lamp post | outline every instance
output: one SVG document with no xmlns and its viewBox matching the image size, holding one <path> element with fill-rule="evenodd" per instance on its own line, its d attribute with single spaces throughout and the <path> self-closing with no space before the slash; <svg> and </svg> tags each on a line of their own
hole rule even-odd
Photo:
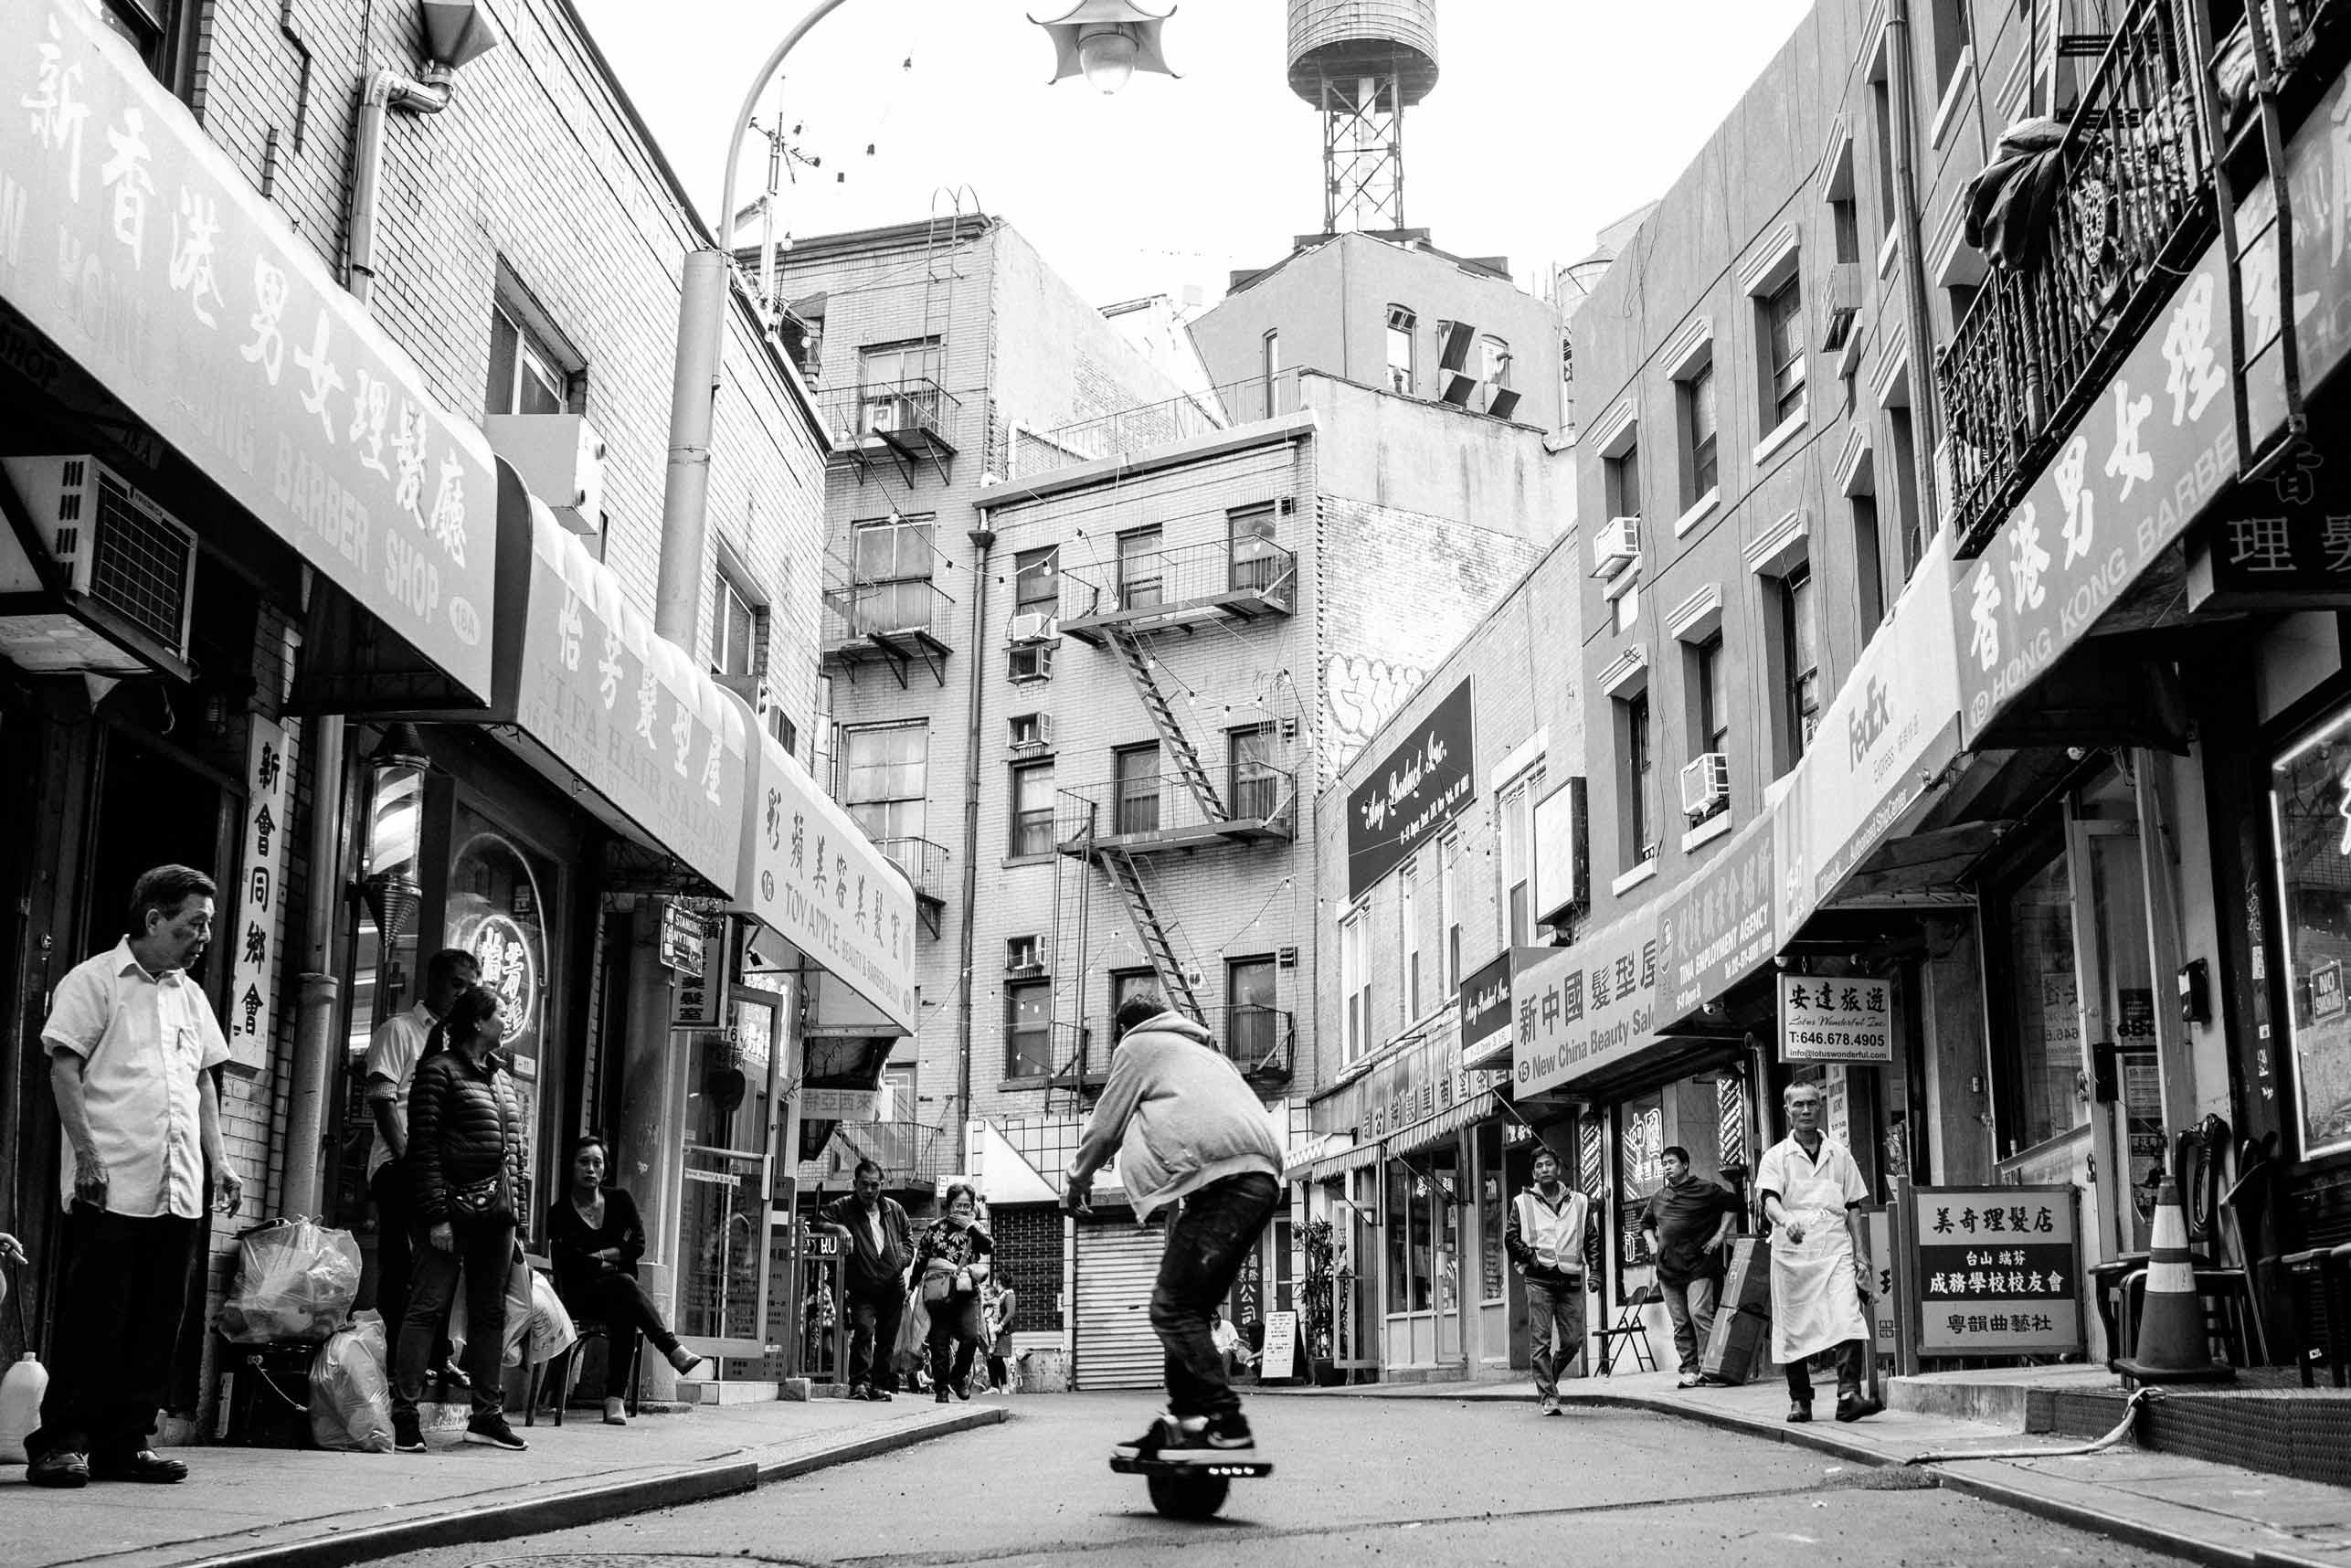
<svg viewBox="0 0 2351 1568">
<path fill-rule="evenodd" d="M 685 259 L 682 285 L 655 612 L 655 632 L 681 647 L 691 647 L 696 628 L 702 587 L 713 418 L 723 360 L 726 317 L 735 274 L 731 244 L 737 177 L 745 135 L 761 96 L 785 59 L 809 31 L 846 0 L 817 0 L 766 59 L 753 79 L 730 128 L 715 245 L 692 250 Z M 1031 18 L 1045 29 L 1056 50 L 1054 82 L 1077 73 L 1106 93 L 1117 92 L 1138 70 L 1171 75 L 1160 48 L 1159 32 L 1167 16 L 1146 12 L 1125 0 L 1082 0 L 1070 13 L 1048 22 Z"/>
</svg>

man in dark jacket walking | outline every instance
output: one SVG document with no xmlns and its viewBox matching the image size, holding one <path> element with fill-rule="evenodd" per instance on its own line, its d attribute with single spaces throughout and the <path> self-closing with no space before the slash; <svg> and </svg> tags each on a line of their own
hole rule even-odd
<svg viewBox="0 0 2351 1568">
<path fill-rule="evenodd" d="M 909 1219 L 901 1205 L 883 1193 L 884 1172 L 876 1161 L 863 1159 L 854 1171 L 853 1192 L 820 1210 L 817 1224 L 844 1238 L 844 1292 L 852 1326 L 849 1373 L 851 1399 L 890 1401 L 897 1381 L 892 1360 L 905 1303 L 905 1272 L 914 1252 Z"/>
</svg>

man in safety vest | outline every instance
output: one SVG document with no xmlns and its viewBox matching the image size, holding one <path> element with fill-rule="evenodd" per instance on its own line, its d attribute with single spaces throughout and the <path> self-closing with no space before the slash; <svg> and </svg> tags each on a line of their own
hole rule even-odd
<svg viewBox="0 0 2351 1568">
<path fill-rule="evenodd" d="M 1547 1148 L 1538 1148 L 1531 1161 L 1532 1185 L 1514 1197 L 1506 1224 L 1505 1249 L 1516 1271 L 1525 1277 L 1532 1370 L 1541 1416 L 1560 1414 L 1556 1382 L 1559 1369 L 1583 1351 L 1585 1341 L 1585 1292 L 1596 1287 L 1596 1240 L 1590 1198 L 1563 1181 L 1559 1156 Z"/>
</svg>

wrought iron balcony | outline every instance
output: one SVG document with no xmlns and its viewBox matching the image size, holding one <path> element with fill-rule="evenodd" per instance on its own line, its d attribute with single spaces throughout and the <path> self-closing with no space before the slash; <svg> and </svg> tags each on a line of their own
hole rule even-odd
<svg viewBox="0 0 2351 1568">
<path fill-rule="evenodd" d="M 908 1120 L 839 1123 L 832 1139 L 853 1151 L 858 1159 L 872 1159 L 883 1167 L 892 1186 L 930 1185 L 941 1177 L 953 1175 L 961 1169 L 959 1131 Z"/>
<path fill-rule="evenodd" d="M 1233 424 L 1294 413 L 1303 406 L 1297 369 L 1278 372 L 1271 380 L 1260 376 L 1171 398 L 1117 410 L 1039 432 L 1021 432 L 1015 471 L 1022 479 L 1085 462 L 1129 454 L 1228 428 Z"/>
<path fill-rule="evenodd" d="M 1065 567 L 1062 576 L 1059 630 L 1099 646 L 1111 625 L 1122 624 L 1138 630 L 1216 619 L 1243 621 L 1292 614 L 1296 598 L 1297 563 L 1295 553 L 1261 535 L 1248 535 L 1229 539 L 1126 554 L 1100 568 Z"/>
<path fill-rule="evenodd" d="M 820 412 L 841 450 L 851 458 L 865 458 L 880 450 L 907 464 L 925 459 L 938 461 L 953 455 L 959 448 L 960 400 L 929 377 L 913 377 L 896 381 L 840 387 L 827 392 L 820 398 Z"/>
<path fill-rule="evenodd" d="M 1234 764 L 1205 776 L 1216 799 L 1213 810 L 1182 773 L 1136 775 L 1094 786 L 1059 789 L 1052 846 L 1064 854 L 1083 857 L 1099 847 L 1117 847 L 1131 853 L 1192 847 L 1210 842 L 1287 842 L 1295 832 L 1296 774 L 1257 764 Z"/>
<path fill-rule="evenodd" d="M 2134 0 L 2110 40 L 2052 156 L 2059 166 L 2046 225 L 2019 267 L 1996 266 L 1936 366 L 1938 391 L 1948 425 L 1947 495 L 1962 556 L 1983 549 L 2172 288 L 2188 254 L 2208 238 L 2214 219 L 2212 161 L 2197 117 L 2193 60 L 2171 0 Z"/>
<path fill-rule="evenodd" d="M 907 836 L 874 840 L 876 848 L 908 875 L 917 899 L 917 916 L 935 938 L 938 935 L 939 915 L 948 894 L 948 849 L 924 838 Z"/>
<path fill-rule="evenodd" d="M 904 686 L 909 663 L 919 660 L 943 683 L 951 599 L 930 577 L 877 580 L 853 574 L 837 575 L 822 590 L 821 659 L 827 666 L 848 668 L 877 660 L 890 663 Z"/>
<path fill-rule="evenodd" d="M 1223 1008 L 1217 1044 L 1244 1074 L 1255 1078 L 1287 1080 L 1292 1074 L 1295 1023 L 1293 1012 L 1257 1005 L 1239 1005 Z"/>
</svg>

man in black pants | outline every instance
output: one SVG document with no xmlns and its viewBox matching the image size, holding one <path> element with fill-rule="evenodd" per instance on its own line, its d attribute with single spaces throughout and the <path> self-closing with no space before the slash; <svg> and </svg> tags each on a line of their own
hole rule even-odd
<svg viewBox="0 0 2351 1568">
<path fill-rule="evenodd" d="M 849 1377 L 851 1399 L 890 1401 L 897 1381 L 892 1360 L 905 1303 L 905 1273 L 914 1251 L 909 1220 L 902 1206 L 883 1193 L 884 1172 L 876 1161 L 863 1159 L 854 1170 L 853 1192 L 822 1207 L 817 1224 L 845 1238 L 844 1253 L 846 1304 L 852 1324 Z"/>
<path fill-rule="evenodd" d="M 466 948 L 450 948 L 435 952 L 426 963 L 424 993 L 413 1008 L 386 1020 L 372 1034 L 365 1063 L 366 1099 L 376 1129 L 369 1161 L 369 1187 L 377 1213 L 377 1309 L 395 1340 L 405 1316 L 414 1264 L 417 1222 L 408 1169 L 407 1098 L 431 1029 L 443 1017 L 457 996 L 477 983 L 477 960 Z M 435 1377 L 452 1388 L 469 1387 L 465 1375 L 450 1364 L 446 1337 L 434 1348 Z"/>
</svg>

